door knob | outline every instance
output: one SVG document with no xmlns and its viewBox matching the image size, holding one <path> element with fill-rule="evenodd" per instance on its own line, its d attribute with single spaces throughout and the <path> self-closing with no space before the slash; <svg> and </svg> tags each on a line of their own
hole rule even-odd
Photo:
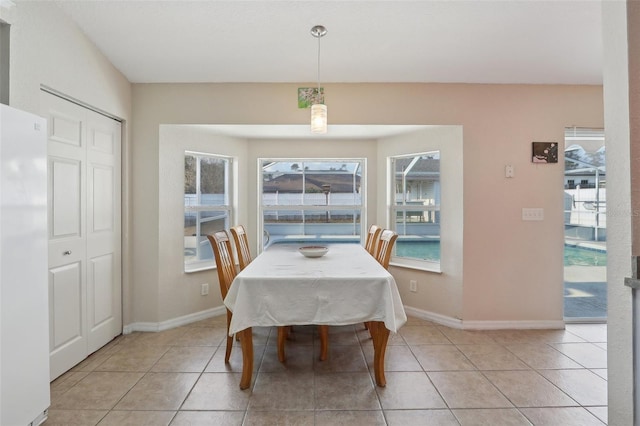
<svg viewBox="0 0 640 426">
<path fill-rule="evenodd" d="M 68 250 L 64 252 L 63 255 L 71 255 L 72 251 L 71 253 L 71 250 Z"/>
</svg>

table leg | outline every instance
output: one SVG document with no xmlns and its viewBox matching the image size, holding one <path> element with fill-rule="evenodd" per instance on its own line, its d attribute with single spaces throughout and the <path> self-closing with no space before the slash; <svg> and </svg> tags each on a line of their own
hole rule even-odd
<svg viewBox="0 0 640 426">
<path fill-rule="evenodd" d="M 374 350 L 374 369 L 376 384 L 381 387 L 386 386 L 386 380 L 384 372 L 384 365 L 386 348 L 389 336 L 389 330 L 385 327 L 384 322 L 376 321 L 374 322 L 369 322 L 369 328 L 373 340 Z"/>
<path fill-rule="evenodd" d="M 278 359 L 281 363 L 286 361 L 284 348 L 286 339 L 288 334 L 288 327 L 284 326 L 278 326 L 277 329 L 277 351 Z"/>
<path fill-rule="evenodd" d="M 328 325 L 319 325 L 318 328 L 320 339 L 321 346 L 320 349 L 320 360 L 325 361 L 327 357 L 328 353 Z"/>
<path fill-rule="evenodd" d="M 242 374 L 240 384 L 240 389 L 244 390 L 245 389 L 250 388 L 253 370 L 253 359 L 254 357 L 253 352 L 252 331 L 251 327 L 239 332 L 240 336 L 242 350 L 243 362 Z"/>
</svg>

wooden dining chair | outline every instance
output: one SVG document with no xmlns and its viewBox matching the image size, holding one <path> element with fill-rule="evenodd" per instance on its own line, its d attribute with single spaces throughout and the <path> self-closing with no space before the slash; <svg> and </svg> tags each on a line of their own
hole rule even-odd
<svg viewBox="0 0 640 426">
<path fill-rule="evenodd" d="M 367 235 L 365 242 L 365 248 L 372 256 L 376 257 L 376 251 L 379 238 L 381 231 L 382 233 L 382 228 L 376 225 L 371 225 L 368 230 Z"/>
<path fill-rule="evenodd" d="M 234 240 L 237 253 L 240 270 L 244 269 L 252 260 L 249 244 L 245 228 L 241 225 L 236 225 L 238 226 L 231 227 L 230 231 Z"/>
<path fill-rule="evenodd" d="M 381 232 L 376 252 L 376 260 L 386 269 L 388 269 L 390 259 L 396 239 L 398 238 L 398 234 L 394 231 L 386 229 Z"/>
<path fill-rule="evenodd" d="M 226 231 L 220 231 L 210 235 L 206 235 L 212 247 L 214 255 L 217 271 L 222 299 L 226 297 L 229 288 L 236 275 L 236 268 L 230 239 Z M 229 328 L 232 316 L 232 312 L 227 307 L 227 335 L 226 342 L 225 363 L 229 363 L 233 342 L 233 337 L 229 335 Z"/>
<path fill-rule="evenodd" d="M 236 250 L 240 270 L 243 270 L 252 260 L 247 234 L 243 225 L 238 225 L 230 228 L 230 232 L 235 243 Z M 278 345 L 284 345 L 284 341 L 288 336 L 288 335 L 291 330 L 291 326 L 284 329 L 278 329 Z M 284 362 L 284 353 L 279 353 L 279 359 Z"/>
<path fill-rule="evenodd" d="M 231 242 L 227 231 L 220 231 L 208 236 L 207 237 L 212 247 L 214 254 L 222 299 L 226 298 L 229 289 L 237 273 Z M 281 362 L 285 362 L 285 355 L 284 346 L 287 335 L 287 327 L 278 327 L 277 350 L 278 358 Z M 227 307 L 227 335 L 226 340 L 225 363 L 229 363 L 230 356 L 233 345 L 233 336 L 229 336 L 229 328 L 232 317 L 232 313 Z M 326 332 L 325 330 L 324 341 L 324 345 L 322 345 L 322 335 L 321 338 L 321 352 L 324 346 L 324 355 L 326 358 Z"/>
<path fill-rule="evenodd" d="M 398 234 L 394 231 L 388 229 L 384 229 L 379 233 L 379 237 L 375 256 L 376 260 L 386 269 L 388 269 L 390 259 L 393 249 L 394 244 L 398 237 Z M 372 331 L 370 322 L 365 322 L 364 324 L 366 329 L 371 333 Z"/>
</svg>

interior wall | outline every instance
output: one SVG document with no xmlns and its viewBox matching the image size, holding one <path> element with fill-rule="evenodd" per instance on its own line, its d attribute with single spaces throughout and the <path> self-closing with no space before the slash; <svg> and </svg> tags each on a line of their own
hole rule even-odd
<svg viewBox="0 0 640 426">
<path fill-rule="evenodd" d="M 11 26 L 10 54 L 10 100 L 9 104 L 13 107 L 41 115 L 41 84 L 73 98 L 123 119 L 122 156 L 122 181 L 123 281 L 123 320 L 125 325 L 131 321 L 132 284 L 130 279 L 131 269 L 130 233 L 132 208 L 129 187 L 131 164 L 130 142 L 131 98 L 131 85 L 119 71 L 115 69 L 69 18 L 50 2 L 24 1 L 16 3 L 11 13 L 2 15 L 11 17 L 7 21 Z"/>
<path fill-rule="evenodd" d="M 326 89 L 330 124 L 377 124 L 460 125 L 465 133 L 460 167 L 464 164 L 463 187 L 463 284 L 461 318 L 471 326 L 477 323 L 500 321 L 525 324 L 556 325 L 562 322 L 563 268 L 562 261 L 563 239 L 563 162 L 539 165 L 531 163 L 531 141 L 562 141 L 566 126 L 603 127 L 602 87 L 596 86 L 555 86 L 432 84 L 327 84 Z M 161 124 L 308 124 L 308 110 L 297 110 L 297 84 L 134 84 L 133 89 L 135 147 L 133 154 L 136 164 L 133 179 L 133 196 L 137 202 L 134 214 L 134 249 L 136 294 L 166 296 L 158 293 L 159 243 L 159 130 Z M 150 300 L 142 297 L 134 300 L 136 321 L 161 321 L 165 314 L 151 315 L 144 307 Z M 546 218 L 540 222 L 524 222 L 521 218 L 522 207 L 544 208 Z M 289 141 L 281 144 L 286 153 L 308 152 L 304 141 Z M 515 178 L 504 178 L 504 167 L 508 164 L 515 166 Z M 257 156 L 263 140 L 251 144 L 249 158 Z M 440 296 L 445 301 L 447 288 L 432 286 L 444 292 Z M 314 138 L 314 145 L 324 143 L 322 138 Z M 254 186 L 254 178 L 249 175 L 249 189 Z M 417 309 L 428 310 L 429 306 L 420 304 Z"/>
<path fill-rule="evenodd" d="M 184 155 L 186 150 L 230 156 L 240 170 L 247 170 L 247 140 L 221 135 L 204 126 L 181 126 L 163 125 L 160 130 L 159 169 L 158 178 L 160 193 L 158 211 L 159 234 L 158 249 L 159 260 L 158 265 L 158 311 L 159 321 L 168 320 L 223 305 L 218 286 L 217 273 L 214 269 L 188 273 L 184 273 L 184 228 L 180 225 L 184 224 Z M 245 201 L 237 206 L 241 216 L 237 218 L 240 223 L 247 212 Z M 209 294 L 205 296 L 200 295 L 203 282 L 209 284 Z"/>
<path fill-rule="evenodd" d="M 440 151 L 440 176 L 442 201 L 441 210 L 441 272 L 431 272 L 391 266 L 390 270 L 395 279 L 405 306 L 454 319 L 462 319 L 463 267 L 463 213 L 464 209 L 463 196 L 463 130 L 461 126 L 431 126 L 423 130 L 381 139 L 377 143 L 378 165 L 378 190 L 382 193 L 388 189 L 390 177 L 387 173 L 388 157 L 406 154 L 411 154 L 436 150 Z M 389 200 L 385 197 L 379 196 L 377 205 L 379 225 L 389 227 L 393 218 L 389 217 Z M 409 291 L 409 280 L 416 280 L 418 292 Z"/>
<path fill-rule="evenodd" d="M 597 127 L 602 127 L 601 98 L 595 103 L 588 103 L 589 89 L 553 86 L 540 86 L 512 90 L 505 86 L 488 91 L 464 123 L 464 222 L 465 226 L 464 259 L 463 319 L 470 326 L 474 321 L 521 322 L 535 321 L 540 326 L 557 326 L 563 324 L 563 252 L 564 236 L 562 196 L 564 165 L 561 149 L 559 162 L 555 164 L 532 164 L 532 141 L 564 143 L 564 127 L 588 122 Z M 522 221 L 522 208 L 544 208 L 544 221 Z M 505 178 L 505 165 L 513 165 L 515 172 L 514 178 Z M 594 97 L 599 89 L 592 88 Z"/>
<path fill-rule="evenodd" d="M 40 86 L 44 85 L 126 120 L 130 117 L 131 103 L 131 85 L 126 79 L 83 34 L 71 19 L 66 16 L 53 3 L 38 1 L 17 2 L 15 9 L 15 16 L 11 28 L 10 92 L 11 106 L 38 114 L 40 113 Z"/>
</svg>

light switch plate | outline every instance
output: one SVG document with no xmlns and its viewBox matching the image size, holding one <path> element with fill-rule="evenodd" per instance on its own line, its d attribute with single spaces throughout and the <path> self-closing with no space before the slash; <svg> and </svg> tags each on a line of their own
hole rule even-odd
<svg viewBox="0 0 640 426">
<path fill-rule="evenodd" d="M 522 220 L 525 221 L 540 221 L 544 220 L 544 209 L 542 208 L 522 208 Z"/>
</svg>

